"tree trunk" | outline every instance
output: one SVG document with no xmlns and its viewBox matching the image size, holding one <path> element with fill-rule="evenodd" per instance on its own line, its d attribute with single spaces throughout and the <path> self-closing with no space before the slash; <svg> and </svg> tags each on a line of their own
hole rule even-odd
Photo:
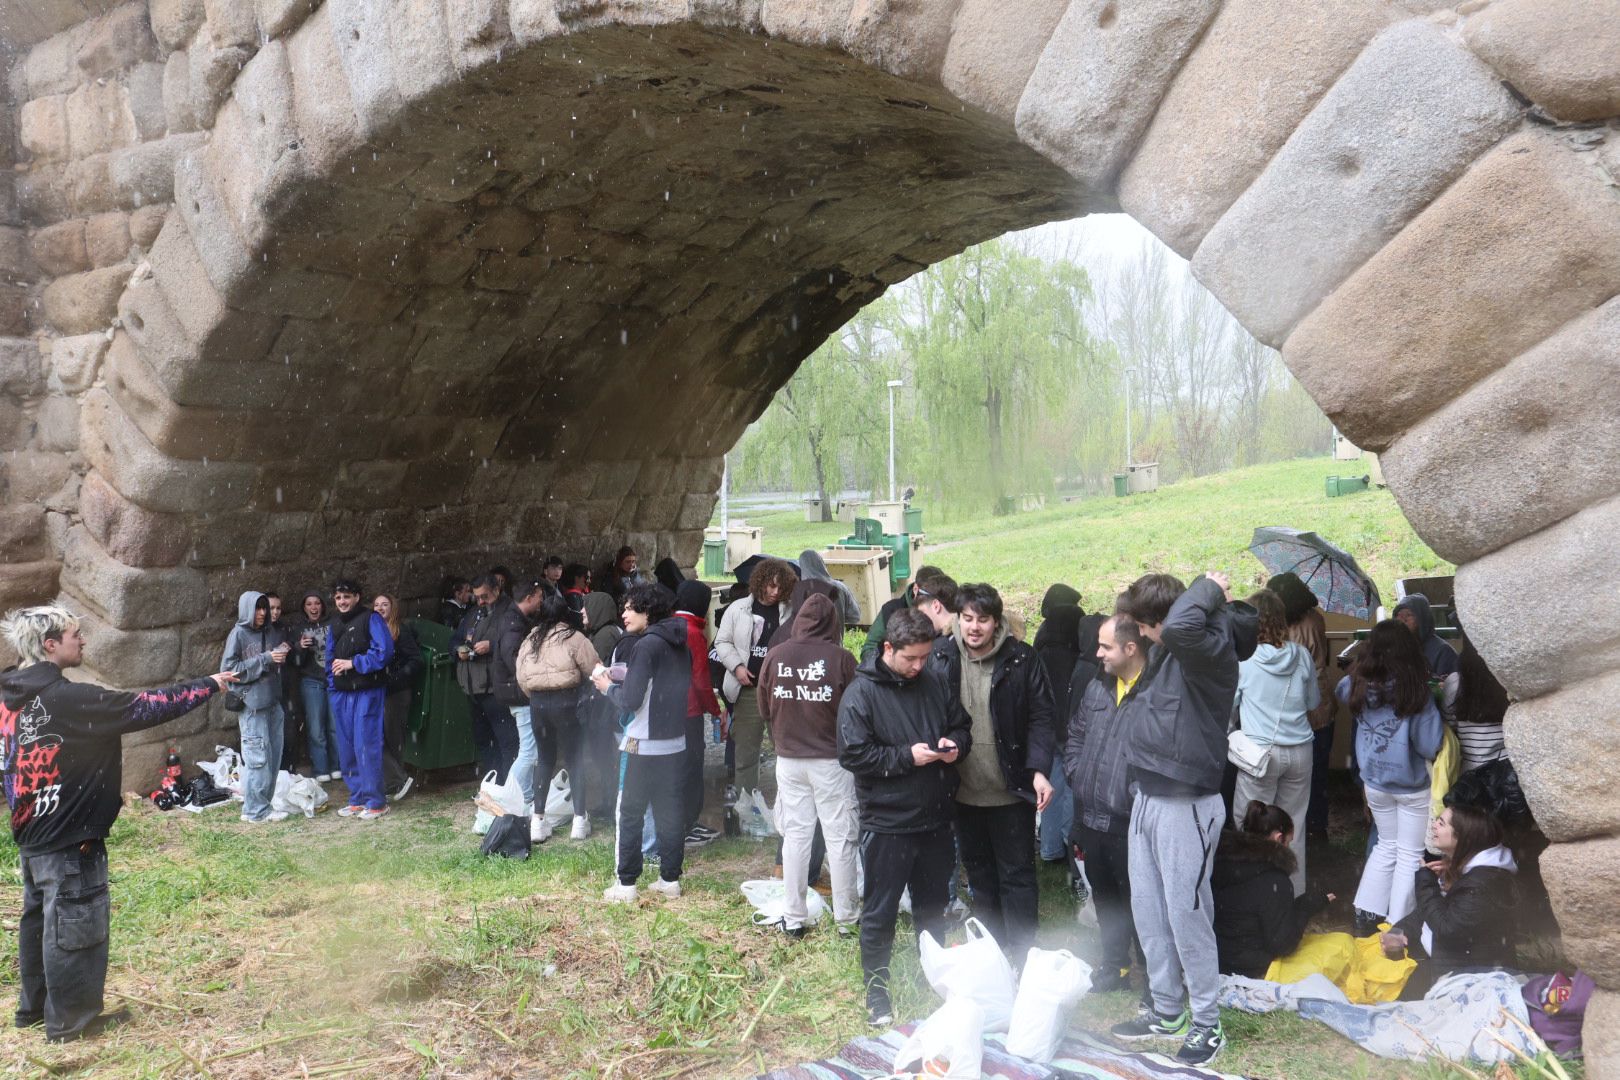
<svg viewBox="0 0 1620 1080">
<path fill-rule="evenodd" d="M 808 439 L 820 498 L 820 520 L 824 523 L 831 523 L 834 519 L 831 509 L 821 446 L 819 435 L 811 434 Z"/>
<path fill-rule="evenodd" d="M 987 431 L 992 490 L 995 500 L 995 512 L 1001 513 L 1006 492 L 1006 484 L 1002 418 L 1002 398 L 1000 389 L 990 384 L 987 388 L 985 403 L 987 414 Z"/>
</svg>

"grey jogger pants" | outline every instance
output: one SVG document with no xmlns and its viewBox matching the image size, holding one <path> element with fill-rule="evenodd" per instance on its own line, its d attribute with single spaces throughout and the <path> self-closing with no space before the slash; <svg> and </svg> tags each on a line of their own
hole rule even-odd
<svg viewBox="0 0 1620 1080">
<path fill-rule="evenodd" d="M 1133 919 L 1146 965 L 1155 1011 L 1168 1018 L 1181 1014 L 1184 999 L 1190 1003 L 1194 1024 L 1213 1025 L 1219 1020 L 1217 1001 L 1220 984 L 1210 876 L 1225 810 L 1220 794 L 1192 797 L 1151 796 L 1137 791 L 1133 803 L 1129 842 L 1129 871 Z"/>
</svg>

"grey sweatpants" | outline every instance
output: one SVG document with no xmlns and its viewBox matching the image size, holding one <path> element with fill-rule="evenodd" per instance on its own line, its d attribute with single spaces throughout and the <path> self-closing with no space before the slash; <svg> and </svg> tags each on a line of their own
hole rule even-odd
<svg viewBox="0 0 1620 1080">
<path fill-rule="evenodd" d="M 1180 1015 L 1184 1000 L 1190 1002 L 1193 1024 L 1214 1025 L 1219 1019 L 1217 1000 L 1220 985 L 1210 877 L 1225 810 L 1219 793 L 1194 798 L 1145 795 L 1138 789 L 1133 803 L 1129 840 L 1129 871 L 1132 913 L 1144 958 L 1155 1011 L 1166 1018 Z"/>
</svg>

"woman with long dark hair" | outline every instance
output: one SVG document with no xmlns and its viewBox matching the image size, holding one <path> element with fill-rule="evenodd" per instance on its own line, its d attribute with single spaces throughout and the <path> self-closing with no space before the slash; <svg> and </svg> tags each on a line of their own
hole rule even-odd
<svg viewBox="0 0 1620 1080">
<path fill-rule="evenodd" d="M 1429 824 L 1430 764 L 1440 750 L 1444 725 L 1428 685 L 1428 666 L 1415 635 L 1395 619 L 1379 622 L 1356 655 L 1349 674 L 1341 680 L 1335 692 L 1354 717 L 1356 754 L 1368 805 L 1378 831 L 1377 842 L 1367 859 L 1354 904 L 1359 912 L 1396 923 L 1411 911 L 1414 876 L 1422 856 Z"/>
<path fill-rule="evenodd" d="M 543 843 L 551 834 L 545 816 L 545 795 L 560 758 L 566 763 L 574 812 L 571 838 L 584 839 L 590 835 L 583 739 L 579 718 L 580 690 L 600 661 L 590 639 L 576 627 L 576 619 L 566 599 L 550 595 L 542 602 L 536 622 L 518 653 L 516 671 L 519 687 L 529 695 L 531 720 L 539 752 L 539 763 L 534 775 L 535 809 L 530 838 Z"/>
<path fill-rule="evenodd" d="M 1421 867 L 1415 874 L 1415 907 L 1408 917 L 1381 938 L 1385 953 L 1395 959 L 1409 953 L 1420 965 L 1402 992 L 1403 999 L 1420 999 L 1440 976 L 1450 972 L 1516 967 L 1519 917 L 1516 861 L 1505 845 L 1503 827 L 1489 812 L 1472 806 L 1456 805 L 1447 808 L 1434 823 L 1432 842 L 1440 858 Z"/>
</svg>

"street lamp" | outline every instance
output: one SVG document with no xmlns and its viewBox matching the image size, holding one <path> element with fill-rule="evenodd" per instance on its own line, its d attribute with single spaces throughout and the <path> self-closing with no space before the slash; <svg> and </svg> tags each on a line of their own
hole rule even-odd
<svg viewBox="0 0 1620 1080">
<path fill-rule="evenodd" d="M 889 450 L 888 461 L 889 483 L 889 499 L 891 503 L 896 500 L 895 448 L 894 395 L 895 389 L 904 386 L 903 380 L 894 379 L 887 382 L 889 401 Z"/>
<path fill-rule="evenodd" d="M 1125 466 L 1128 474 L 1132 461 L 1132 451 L 1133 447 L 1132 436 L 1131 409 L 1131 380 L 1137 371 L 1134 367 L 1126 367 L 1123 371 L 1125 379 Z"/>
</svg>

